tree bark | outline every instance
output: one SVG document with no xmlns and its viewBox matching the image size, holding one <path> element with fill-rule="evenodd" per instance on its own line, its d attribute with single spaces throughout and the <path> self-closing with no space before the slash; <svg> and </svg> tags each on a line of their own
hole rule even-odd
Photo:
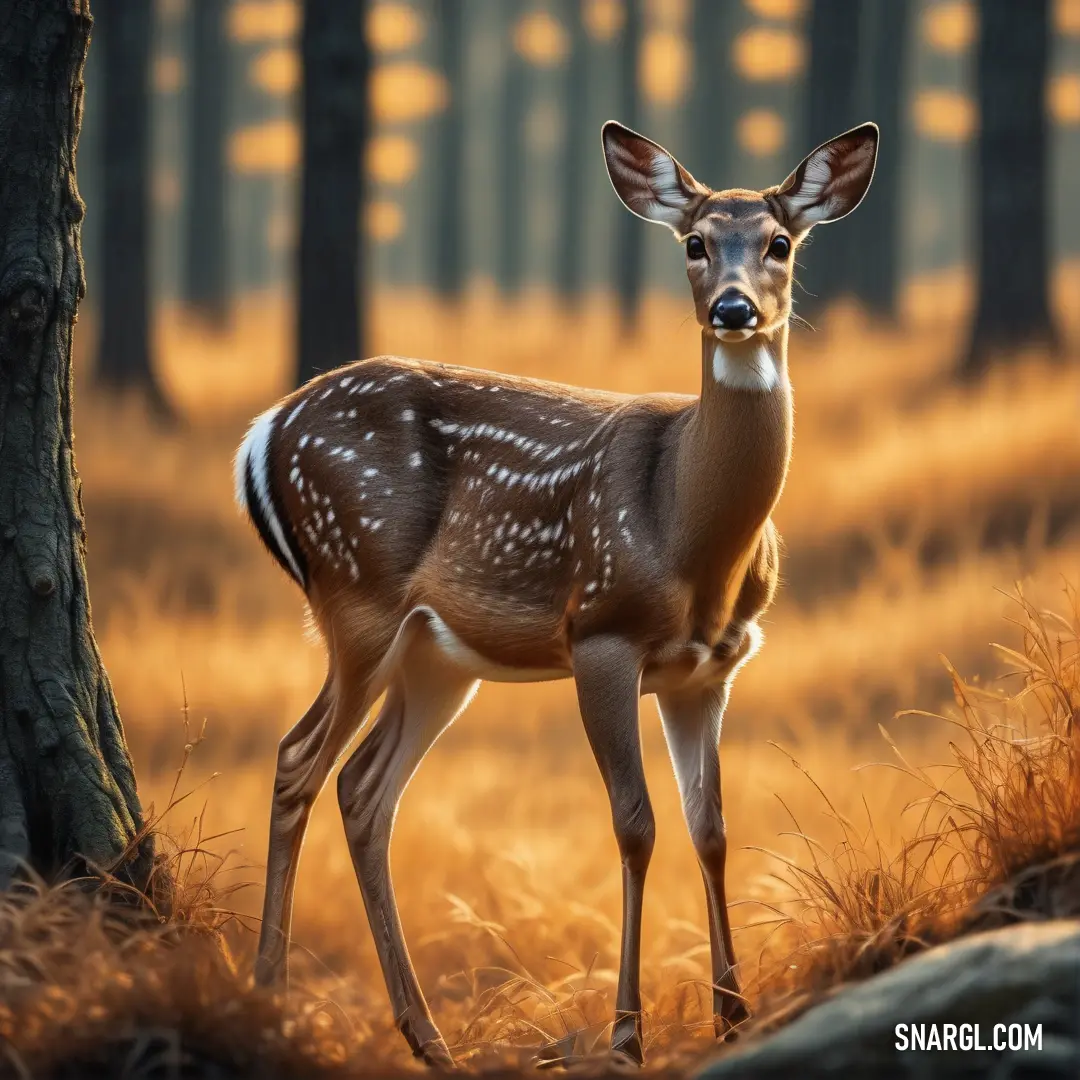
<svg viewBox="0 0 1080 1080">
<path fill-rule="evenodd" d="M 857 83 L 859 69 L 861 0 L 829 0 L 812 4 L 809 32 L 810 57 L 807 83 L 806 148 L 810 149 L 854 126 L 865 118 L 858 114 Z M 813 243 L 802 257 L 805 265 L 797 280 L 802 287 L 796 290 L 796 310 L 812 317 L 845 293 L 853 291 L 850 232 L 845 229 L 821 229 L 816 232 Z"/>
<path fill-rule="evenodd" d="M 361 286 L 363 180 L 362 157 L 368 130 L 368 85 L 370 61 L 364 34 L 364 0 L 305 0 L 301 42 L 303 71 L 302 108 L 303 137 L 298 282 L 297 385 L 303 384 L 314 375 L 362 357 Z"/>
<path fill-rule="evenodd" d="M 629 334 L 636 326 L 643 284 L 644 270 L 644 234 L 642 221 L 631 214 L 625 213 L 620 215 L 615 247 L 614 281 L 619 303 L 623 331 Z M 643 30 L 642 0 L 626 0 L 624 20 L 620 45 L 620 115 L 616 118 L 623 124 L 635 130 L 640 130 L 641 118 L 641 94 L 638 68 Z"/>
<path fill-rule="evenodd" d="M 852 273 L 849 282 L 854 293 L 872 314 L 891 321 L 896 318 L 899 283 L 901 227 L 901 187 L 904 140 L 904 110 L 907 99 L 905 77 L 911 37 L 911 0 L 879 0 L 862 10 L 869 25 L 864 39 L 870 71 L 870 96 L 863 119 L 878 122 L 882 135 L 873 182 L 863 204 L 845 228 L 849 230 L 848 245 Z"/>
<path fill-rule="evenodd" d="M 153 5 L 146 0 L 97 0 L 97 34 L 103 53 L 101 69 L 104 93 L 98 104 L 103 116 L 102 165 L 104 234 L 99 311 L 101 323 L 96 372 L 98 383 L 117 388 L 136 388 L 144 392 L 156 408 L 166 412 L 165 400 L 154 374 L 151 351 L 150 180 L 150 75 Z"/>
<path fill-rule="evenodd" d="M 463 197 L 465 136 L 464 127 L 464 3 L 443 1 L 435 4 L 434 13 L 438 58 L 448 89 L 447 108 L 439 119 L 436 135 L 436 152 L 438 158 L 435 233 L 435 278 L 438 294 L 447 299 L 456 299 L 460 294 L 463 283 L 464 247 L 464 204 Z"/>
<path fill-rule="evenodd" d="M 93 634 L 85 568 L 85 535 L 80 483 L 74 464 L 72 422 L 72 338 L 78 303 L 84 292 L 80 237 L 84 208 L 75 183 L 75 157 L 83 100 L 82 72 L 92 23 L 86 0 L 9 0 L 0 28 L 0 329 L 0 887 L 6 887 L 25 865 L 49 879 L 117 866 L 143 827 L 133 770 L 116 704 Z M 151 843 L 144 839 L 125 872 L 139 886 L 146 882 L 152 858 Z"/>
<path fill-rule="evenodd" d="M 1046 82 L 1050 33 L 1048 0 L 1029 0 L 1021 12 L 1008 0 L 981 0 L 980 11 L 981 31 L 976 60 L 980 131 L 976 149 L 977 307 L 969 345 L 958 372 L 963 379 L 980 376 L 995 359 L 1027 345 L 1055 346 L 1058 341 L 1049 305 L 1048 190 L 1048 123 L 1046 105 Z"/>
<path fill-rule="evenodd" d="M 188 123 L 186 165 L 185 245 L 182 286 L 184 301 L 199 317 L 214 325 L 223 326 L 228 317 L 229 299 L 225 148 L 228 122 L 228 54 L 225 20 L 228 0 L 197 0 L 189 6 Z"/>
</svg>

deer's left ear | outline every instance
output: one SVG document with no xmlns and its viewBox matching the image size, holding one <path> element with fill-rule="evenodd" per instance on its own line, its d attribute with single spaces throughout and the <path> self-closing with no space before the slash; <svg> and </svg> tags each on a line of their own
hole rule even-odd
<svg viewBox="0 0 1080 1080">
<path fill-rule="evenodd" d="M 602 128 L 602 141 L 609 178 L 621 201 L 635 214 L 647 220 L 667 225 L 680 239 L 693 212 L 711 191 L 699 182 L 663 147 L 615 121 L 607 121 Z"/>
<path fill-rule="evenodd" d="M 847 215 L 857 207 L 869 188 L 875 168 L 880 131 L 875 123 L 866 123 L 837 136 L 812 151 L 775 191 L 775 197 L 783 209 L 792 232 L 799 233 L 809 230 L 813 225 L 835 221 Z"/>
</svg>

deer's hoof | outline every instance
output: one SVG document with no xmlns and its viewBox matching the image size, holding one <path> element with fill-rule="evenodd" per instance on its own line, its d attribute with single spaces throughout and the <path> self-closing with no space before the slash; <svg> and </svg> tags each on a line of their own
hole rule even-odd
<svg viewBox="0 0 1080 1080">
<path fill-rule="evenodd" d="M 254 969 L 253 978 L 255 985 L 261 987 L 271 987 L 282 981 L 282 965 L 280 961 L 259 957 L 256 961 Z"/>
<path fill-rule="evenodd" d="M 745 1003 L 741 1000 L 733 1000 L 726 1012 L 718 1014 L 714 1017 L 714 1028 L 717 1040 L 722 1042 L 729 1043 L 736 1041 L 739 1036 L 739 1028 L 750 1019 L 751 1014 Z"/>
<path fill-rule="evenodd" d="M 447 1071 L 455 1069 L 455 1064 L 446 1044 L 443 1038 L 438 1037 L 421 1045 L 416 1055 L 423 1060 L 425 1064 L 432 1068 Z"/>
<path fill-rule="evenodd" d="M 610 1053 L 613 1063 L 635 1067 L 641 1067 L 644 1063 L 644 1053 L 640 1032 L 635 1017 L 617 1023 L 612 1035 L 610 1047 Z"/>
</svg>

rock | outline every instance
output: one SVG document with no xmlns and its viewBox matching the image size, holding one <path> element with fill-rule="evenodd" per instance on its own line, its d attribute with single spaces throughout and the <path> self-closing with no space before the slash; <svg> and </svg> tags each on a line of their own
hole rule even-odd
<svg viewBox="0 0 1080 1080">
<path fill-rule="evenodd" d="M 774 1034 L 724 1054 L 698 1071 L 697 1080 L 755 1080 L 799 1078 L 967 1078 L 1062 1080 L 1080 1078 L 1080 919 L 1017 925 L 973 935 L 933 949 L 867 981 L 845 987 Z M 954 1038 L 975 1041 L 972 1049 L 899 1049 L 897 1024 L 909 1025 L 903 1032 L 909 1047 L 921 1024 L 928 1039 L 934 1024 L 940 1039 L 948 1034 L 945 1025 L 955 1025 Z M 1008 1049 L 1009 1030 L 995 1025 L 1040 1025 L 1042 1049 Z M 993 1049 L 996 1034 L 1007 1040 L 1005 1050 Z"/>
</svg>

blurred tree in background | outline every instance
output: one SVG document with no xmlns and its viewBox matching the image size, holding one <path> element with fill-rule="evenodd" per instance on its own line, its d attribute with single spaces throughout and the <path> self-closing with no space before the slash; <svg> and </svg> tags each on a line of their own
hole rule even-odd
<svg viewBox="0 0 1080 1080">
<path fill-rule="evenodd" d="M 871 117 L 862 115 L 865 105 L 858 97 L 858 75 L 862 54 L 860 28 L 863 0 L 829 0 L 812 4 L 809 25 L 809 68 L 806 92 L 804 144 L 808 150 Z M 851 249 L 852 233 L 845 229 L 822 229 L 816 231 L 811 242 L 800 255 L 795 300 L 795 310 L 813 319 L 836 297 L 852 293 L 856 287 Z M 880 142 L 885 143 L 889 136 L 884 134 Z"/>
<path fill-rule="evenodd" d="M 523 59 L 515 41 L 515 32 L 519 24 L 524 0 L 501 0 L 499 7 L 506 29 L 504 61 L 505 69 L 501 98 L 499 104 L 499 214 L 495 220 L 498 282 L 503 292 L 511 296 L 518 291 L 522 282 L 524 263 L 526 201 L 524 195 L 525 171 L 525 109 L 527 74 Z"/>
<path fill-rule="evenodd" d="M 628 332 L 634 328 L 643 287 L 644 265 L 644 232 L 641 221 L 629 214 L 620 215 L 614 254 L 615 258 L 613 277 L 620 307 L 624 330 Z M 619 92 L 619 121 L 632 129 L 640 131 L 643 117 L 639 69 L 643 27 L 642 0 L 626 0 L 620 41 Z"/>
<path fill-rule="evenodd" d="M 436 197 L 434 249 L 436 287 L 442 297 L 453 300 L 459 298 L 464 282 L 464 219 L 465 209 L 462 189 L 465 171 L 464 79 L 465 43 L 465 5 L 458 3 L 436 3 L 434 9 L 434 32 L 437 44 L 439 66 L 446 83 L 447 102 L 436 135 Z"/>
<path fill-rule="evenodd" d="M 725 186 L 725 178 L 733 174 L 732 165 L 736 156 L 737 80 L 730 61 L 736 30 L 735 5 L 695 0 L 691 28 L 693 63 L 691 90 L 688 106 L 688 121 L 686 161 L 696 163 L 689 170 L 703 183 L 713 188 Z"/>
<path fill-rule="evenodd" d="M 974 201 L 977 218 L 977 304 L 970 343 L 959 372 L 967 379 L 983 373 L 995 356 L 1012 353 L 1025 346 L 1053 346 L 1057 339 L 1050 313 L 1048 223 L 1049 168 L 1047 80 L 1050 41 L 1049 0 L 1025 0 L 1022 13 L 1011 0 L 980 0 L 981 30 L 977 53 L 977 92 L 981 122 L 977 140 L 977 164 Z"/>
<path fill-rule="evenodd" d="M 226 321 L 229 306 L 228 237 L 226 211 L 226 171 L 225 148 L 229 121 L 228 58 L 225 18 L 229 0 L 195 0 L 190 6 L 188 53 L 191 85 L 188 101 L 188 126 L 186 156 L 185 246 L 183 264 L 183 299 L 202 319 L 220 326 Z"/>
<path fill-rule="evenodd" d="M 153 5 L 143 2 L 131 3 L 126 0 L 96 0 L 95 36 L 102 51 L 102 206 L 104 242 L 101 247 L 100 299 L 98 305 L 100 329 L 96 375 L 99 382 L 109 387 L 140 390 L 160 413 L 168 412 L 168 406 L 158 384 L 152 362 L 151 312 L 150 121 L 150 79 L 153 33 Z"/>
<path fill-rule="evenodd" d="M 369 129 L 368 110 L 369 55 L 363 31 L 364 3 L 360 0 L 305 0 L 301 36 L 302 78 L 301 101 L 302 125 L 301 204 L 299 223 L 297 385 L 319 373 L 362 357 L 361 257 L 362 157 Z"/>
<path fill-rule="evenodd" d="M 910 52 L 912 0 L 866 0 L 862 8 L 861 65 L 866 75 L 860 86 L 861 98 L 856 108 L 862 120 L 873 119 L 883 131 L 873 183 L 858 213 L 846 224 L 850 271 L 849 285 L 871 314 L 890 320 L 896 319 L 899 296 L 901 231 L 903 218 L 902 191 L 906 121 L 906 70 Z"/>
<path fill-rule="evenodd" d="M 556 268 L 556 286 L 565 304 L 576 305 L 584 285 L 583 248 L 587 224 L 586 211 L 587 188 L 585 182 L 590 156 L 598 151 L 599 138 L 588 123 L 587 99 L 589 65 L 595 61 L 581 6 L 576 0 L 562 0 L 561 9 L 569 29 L 569 54 L 565 77 L 567 98 L 565 151 L 563 166 L 565 184 L 562 196 L 558 254 Z"/>
</svg>

